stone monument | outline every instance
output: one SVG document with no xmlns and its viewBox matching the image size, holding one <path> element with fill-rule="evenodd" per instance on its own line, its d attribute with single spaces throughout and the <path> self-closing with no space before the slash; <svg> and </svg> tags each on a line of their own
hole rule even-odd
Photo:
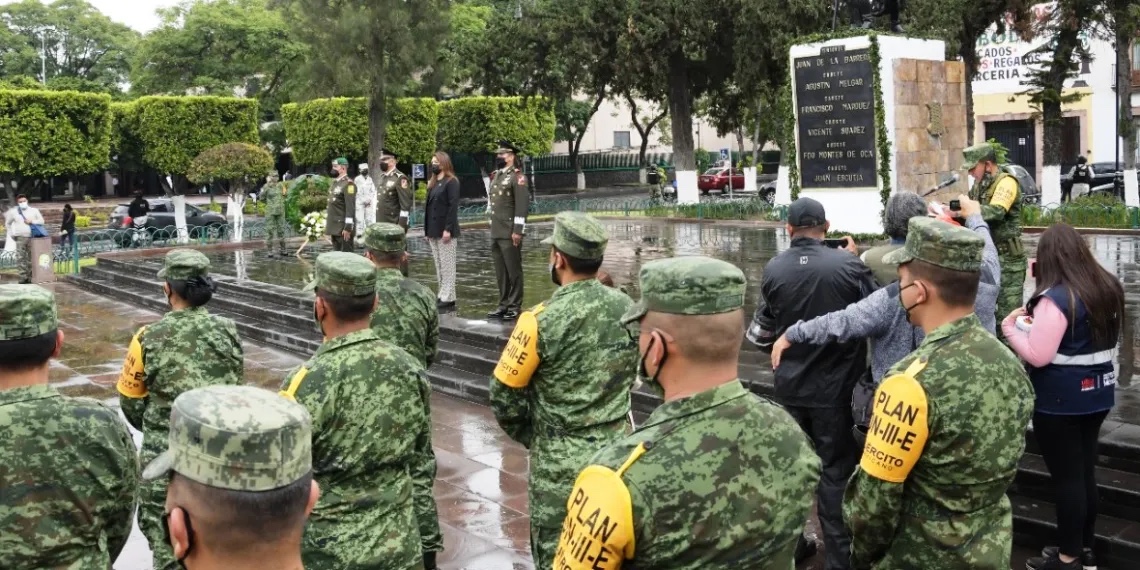
<svg viewBox="0 0 1140 570">
<path fill-rule="evenodd" d="M 792 95 L 794 119 L 794 168 L 780 167 L 777 185 L 777 203 L 790 203 L 792 187 L 799 187 L 799 196 L 813 197 L 825 205 L 833 230 L 851 233 L 882 233 L 881 212 L 886 196 L 896 191 L 925 193 L 958 171 L 966 139 L 964 66 L 959 62 L 945 61 L 945 45 L 940 41 L 871 34 L 792 46 L 790 53 Z M 940 196 L 954 195 L 968 190 L 963 179 L 941 191 Z"/>
</svg>

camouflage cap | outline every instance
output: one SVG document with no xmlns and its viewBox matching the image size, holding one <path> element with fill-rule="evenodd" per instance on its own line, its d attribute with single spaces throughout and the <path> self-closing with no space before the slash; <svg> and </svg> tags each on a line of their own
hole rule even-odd
<svg viewBox="0 0 1140 570">
<path fill-rule="evenodd" d="M 726 313 L 743 307 L 746 284 L 746 279 L 742 271 L 731 263 L 703 256 L 687 256 L 656 260 L 642 266 L 639 275 L 641 299 L 621 317 L 621 324 L 627 325 L 642 318 L 648 311 L 684 315 L 704 315 Z"/>
<path fill-rule="evenodd" d="M 266 491 L 292 484 L 312 470 L 311 438 L 311 417 L 303 406 L 266 390 L 250 386 L 219 385 L 190 390 L 177 397 L 172 406 L 167 449 L 145 467 L 142 478 L 152 481 L 173 471 L 198 483 L 217 488 L 241 491 Z"/>
<path fill-rule="evenodd" d="M 401 226 L 390 223 L 376 223 L 368 226 L 363 237 L 364 246 L 373 251 L 387 253 L 402 252 L 406 250 L 405 239 L 405 231 Z"/>
<path fill-rule="evenodd" d="M 974 168 L 979 162 L 986 161 L 996 162 L 996 152 L 994 148 L 989 142 L 977 144 L 963 149 L 963 163 L 961 167 L 962 170 L 968 170 Z"/>
<path fill-rule="evenodd" d="M 313 280 L 307 284 L 304 290 L 311 291 L 318 289 L 337 295 L 352 296 L 359 296 L 375 293 L 376 281 L 376 268 L 372 263 L 363 257 L 352 253 L 344 252 L 327 252 L 318 256 L 315 263 L 315 275 Z"/>
<path fill-rule="evenodd" d="M 599 221 L 587 214 L 575 211 L 565 211 L 557 214 L 555 218 L 553 234 L 540 242 L 544 245 L 551 245 L 567 255 L 584 260 L 599 260 L 603 258 L 608 239 L 605 229 Z"/>
<path fill-rule="evenodd" d="M 40 286 L 10 284 L 0 286 L 0 341 L 17 340 L 31 338 L 49 333 L 58 329 L 57 309 L 53 294 Z"/>
<path fill-rule="evenodd" d="M 209 275 L 210 263 L 209 259 L 199 251 L 186 248 L 178 248 L 167 253 L 164 262 L 164 266 L 157 274 L 158 278 L 175 281 L 180 280 L 185 280 Z"/>
<path fill-rule="evenodd" d="M 905 264 L 917 259 L 933 265 L 953 270 L 976 272 L 980 270 L 984 244 L 984 239 L 971 230 L 930 217 L 912 217 L 909 222 L 907 236 L 903 247 L 887 254 L 882 259 L 883 263 L 894 265 Z"/>
</svg>

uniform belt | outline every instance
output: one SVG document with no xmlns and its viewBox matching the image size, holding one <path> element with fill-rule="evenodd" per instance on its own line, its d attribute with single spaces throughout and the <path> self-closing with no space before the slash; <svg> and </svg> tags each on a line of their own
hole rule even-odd
<svg viewBox="0 0 1140 570">
<path fill-rule="evenodd" d="M 1020 237 L 1012 238 L 996 244 L 996 248 L 1001 255 L 1015 255 L 1024 254 L 1024 249 Z"/>
</svg>

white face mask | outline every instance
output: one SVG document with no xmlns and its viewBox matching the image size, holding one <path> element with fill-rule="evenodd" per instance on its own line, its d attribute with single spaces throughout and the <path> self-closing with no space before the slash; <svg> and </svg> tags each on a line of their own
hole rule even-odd
<svg viewBox="0 0 1140 570">
<path fill-rule="evenodd" d="M 28 207 L 28 203 L 26 202 L 19 202 L 18 205 L 19 209 L 25 209 Z"/>
</svg>

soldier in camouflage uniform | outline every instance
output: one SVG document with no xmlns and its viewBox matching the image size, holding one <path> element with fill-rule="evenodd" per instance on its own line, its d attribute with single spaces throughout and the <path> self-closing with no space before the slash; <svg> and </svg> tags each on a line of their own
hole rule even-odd
<svg viewBox="0 0 1140 570">
<path fill-rule="evenodd" d="M 504 139 L 497 150 L 496 169 L 491 180 L 489 207 L 493 262 L 500 294 L 498 308 L 486 316 L 491 319 L 511 320 L 518 318 L 523 299 L 524 286 L 521 249 L 530 199 L 525 173 L 516 164 L 518 149 Z"/>
<path fill-rule="evenodd" d="M 58 329 L 57 311 L 52 293 L 36 285 L 0 285 L 0 424 L 3 428 L 0 450 L 0 569 L 72 568 L 77 569 L 106 569 L 118 557 L 130 534 L 134 511 L 134 495 L 138 480 L 138 463 L 131 435 L 114 410 L 90 398 L 68 398 L 49 385 L 50 360 L 59 356 L 64 336 Z"/>
<path fill-rule="evenodd" d="M 347 172 L 348 161 L 344 158 L 337 158 L 332 165 L 332 175 L 334 179 L 329 190 L 326 227 L 326 235 L 330 236 L 335 251 L 354 252 L 356 186 L 352 179 L 348 177 Z"/>
<path fill-rule="evenodd" d="M 273 172 L 267 177 L 267 181 L 260 195 L 265 205 L 266 235 L 266 246 L 268 253 L 268 257 L 275 257 L 276 253 L 280 253 L 283 257 L 287 254 L 285 241 L 287 222 L 285 216 L 285 205 L 287 190 L 287 185 L 278 181 L 277 173 Z M 275 253 L 273 244 L 276 239 L 278 247 Z"/>
<path fill-rule="evenodd" d="M 413 190 L 408 176 L 397 169 L 397 157 L 393 152 L 387 149 L 383 149 L 381 159 L 381 173 L 377 190 L 378 204 L 377 221 L 396 224 L 407 230 L 410 213 L 413 206 Z"/>
<path fill-rule="evenodd" d="M 165 504 L 167 514 L 167 541 L 186 568 L 301 568 L 301 541 L 305 522 L 316 503 L 320 492 L 312 476 L 311 419 L 305 408 L 264 389 L 248 386 L 214 386 L 187 391 L 173 402 L 168 446 L 143 472 L 144 479 L 170 481 Z"/>
<path fill-rule="evenodd" d="M 158 275 L 172 310 L 156 323 L 142 327 L 131 341 L 117 386 L 121 408 L 130 424 L 144 433 L 140 459 L 144 465 L 155 458 L 166 447 L 171 407 L 178 395 L 192 389 L 217 384 L 240 384 L 243 376 L 243 349 L 236 327 L 230 319 L 211 315 L 204 306 L 212 296 L 214 285 L 209 276 L 209 259 L 197 250 L 181 248 L 169 252 Z M 169 545 L 165 543 L 162 525 L 163 505 L 166 489 L 166 481 L 150 481 L 139 485 L 139 526 L 150 542 L 157 570 L 176 568 Z"/>
<path fill-rule="evenodd" d="M 655 260 L 640 268 L 641 300 L 620 318 L 638 340 L 641 353 L 639 373 L 645 385 L 665 399 L 640 429 L 595 454 L 578 476 L 567 502 L 567 513 L 554 565 L 556 569 L 765 569 L 792 569 L 794 552 L 804 521 L 808 518 L 820 476 L 820 461 L 806 436 L 789 414 L 776 404 L 750 393 L 738 378 L 738 356 L 744 332 L 745 277 L 741 270 L 727 262 L 699 256 Z"/>
<path fill-rule="evenodd" d="M 377 306 L 371 315 L 370 328 L 383 340 L 401 348 L 422 363 L 425 369 L 430 367 L 436 355 L 439 335 L 439 317 L 434 293 L 423 285 L 402 275 L 400 271 L 401 264 L 407 257 L 404 229 L 397 225 L 383 222 L 369 226 L 365 231 L 364 242 L 367 257 L 377 268 L 376 288 Z M 433 491 L 437 463 L 430 441 L 422 441 L 423 447 L 418 450 L 419 459 L 412 469 L 413 493 L 420 530 L 421 548 L 427 559 L 429 552 L 432 557 L 444 548 Z M 430 383 L 424 389 L 423 409 L 425 417 L 430 417 Z"/>
<path fill-rule="evenodd" d="M 973 309 L 984 245 L 983 239 L 972 231 L 930 218 L 911 218 L 904 247 L 886 255 L 883 261 L 899 265 L 900 301 L 911 323 L 922 328 L 926 336 L 920 347 L 893 367 L 875 392 L 873 413 L 861 462 L 847 488 L 844 500 L 844 518 L 853 535 L 852 560 L 855 570 L 874 568 L 937 568 L 941 570 L 1008 570 L 1010 563 L 1012 536 L 1011 505 L 1006 495 L 1025 447 L 1025 431 L 1032 413 L 1034 393 L 1021 362 L 982 326 Z"/>
<path fill-rule="evenodd" d="M 1018 179 L 1002 170 L 996 163 L 996 154 L 992 145 L 987 142 L 965 148 L 962 169 L 968 170 L 974 181 L 969 193 L 970 199 L 981 202 L 983 219 L 989 224 L 999 256 L 1001 270 L 1000 291 L 995 318 L 998 323 L 1016 308 L 1022 306 L 1027 260 L 1021 237 L 1021 197 Z M 1001 331 L 999 326 L 996 332 L 1000 339 Z"/>
<path fill-rule="evenodd" d="M 423 450 L 431 446 L 430 418 L 426 417 L 423 404 L 429 397 L 423 364 L 401 349 L 380 339 L 368 324 L 376 303 L 376 269 L 365 257 L 343 252 L 330 252 L 319 255 L 315 263 L 315 278 L 305 289 L 315 291 L 314 318 L 327 339 L 314 355 L 284 381 L 282 395 L 303 404 L 313 417 L 313 473 L 324 494 L 309 523 L 303 543 L 303 559 L 307 570 L 420 569 L 435 561 L 421 555 L 411 471 L 415 470 Z"/>
<path fill-rule="evenodd" d="M 439 336 L 439 316 L 435 295 L 431 290 L 414 280 L 403 276 L 399 269 L 407 258 L 405 230 L 398 225 L 380 222 L 365 231 L 364 242 L 367 257 L 377 266 L 377 285 L 378 305 L 371 318 L 371 327 L 382 339 L 403 349 L 424 364 L 425 369 L 431 366 L 436 356 Z"/>
<path fill-rule="evenodd" d="M 600 222 L 580 212 L 563 212 L 556 215 L 553 235 L 541 243 L 550 246 L 551 277 L 559 287 L 549 301 L 521 314 L 491 380 L 491 404 L 497 420 L 507 434 L 530 450 L 529 502 L 531 550 L 536 568 L 550 568 L 566 508 L 565 503 L 575 476 L 585 465 L 590 456 L 599 448 L 629 432 L 630 390 L 637 358 L 636 347 L 617 321 L 634 303 L 626 294 L 602 284 L 596 277 L 608 239 Z"/>
</svg>

